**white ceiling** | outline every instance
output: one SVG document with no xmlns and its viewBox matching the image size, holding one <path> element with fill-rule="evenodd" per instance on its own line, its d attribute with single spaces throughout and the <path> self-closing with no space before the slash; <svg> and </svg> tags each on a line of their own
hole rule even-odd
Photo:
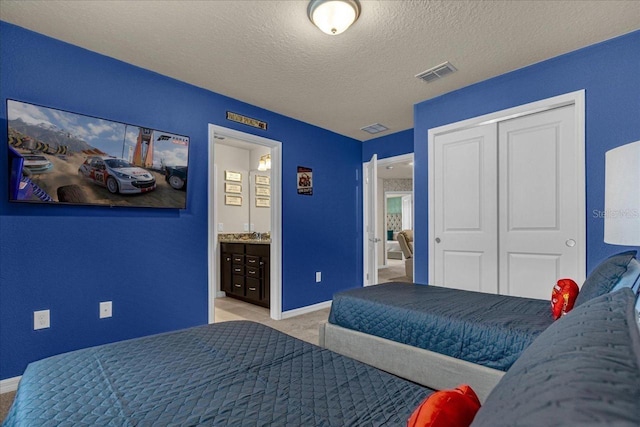
<svg viewBox="0 0 640 427">
<path fill-rule="evenodd" d="M 0 19 L 180 80 L 361 140 L 365 140 L 413 127 L 413 104 L 454 90 L 640 28 L 640 1 L 461 1 L 362 1 L 361 18 L 348 30 L 339 36 L 328 36 L 313 26 L 307 17 L 307 1 L 86 1 L 0 0 Z M 460 71 L 428 85 L 415 78 L 416 74 L 448 60 Z M 376 122 L 386 125 L 390 130 L 372 137 L 359 129 Z"/>
</svg>

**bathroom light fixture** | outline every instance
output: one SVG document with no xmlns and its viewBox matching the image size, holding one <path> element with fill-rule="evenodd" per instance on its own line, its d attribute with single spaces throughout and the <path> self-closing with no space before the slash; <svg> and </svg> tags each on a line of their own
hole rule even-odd
<svg viewBox="0 0 640 427">
<path fill-rule="evenodd" d="M 330 35 L 336 35 L 342 33 L 352 25 L 359 17 L 361 8 L 358 0 L 311 0 L 307 10 L 309 19 L 323 32 Z"/>
<path fill-rule="evenodd" d="M 271 168 L 271 154 L 267 154 L 260 157 L 258 168 L 259 171 L 263 171 L 270 170 Z"/>
</svg>

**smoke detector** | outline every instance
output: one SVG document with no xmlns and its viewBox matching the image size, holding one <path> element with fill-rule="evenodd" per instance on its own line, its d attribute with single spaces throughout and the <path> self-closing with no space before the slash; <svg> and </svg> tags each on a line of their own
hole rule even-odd
<svg viewBox="0 0 640 427">
<path fill-rule="evenodd" d="M 438 80 L 458 70 L 448 61 L 431 68 L 414 76 L 428 83 Z"/>
</svg>

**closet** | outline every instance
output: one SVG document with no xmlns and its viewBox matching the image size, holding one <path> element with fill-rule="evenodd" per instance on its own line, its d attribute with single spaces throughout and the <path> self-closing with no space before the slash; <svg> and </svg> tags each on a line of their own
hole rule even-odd
<svg viewBox="0 0 640 427">
<path fill-rule="evenodd" d="M 584 150 L 582 138 L 578 138 L 575 114 L 576 105 L 572 104 L 529 114 L 436 134 L 430 142 L 433 158 L 430 165 L 433 184 L 432 207 L 432 284 L 476 291 L 548 299 L 552 288 L 558 279 L 568 277 L 578 281 L 584 274 L 584 165 Z"/>
</svg>

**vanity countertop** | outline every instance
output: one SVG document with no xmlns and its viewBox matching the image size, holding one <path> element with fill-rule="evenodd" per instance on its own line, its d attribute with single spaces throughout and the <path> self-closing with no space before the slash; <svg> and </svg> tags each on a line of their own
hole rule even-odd
<svg viewBox="0 0 640 427">
<path fill-rule="evenodd" d="M 271 242 L 269 233 L 261 233 L 263 238 L 258 238 L 258 233 L 219 233 L 218 236 L 218 241 L 221 243 L 239 243 L 262 244 L 270 244 Z"/>
</svg>

